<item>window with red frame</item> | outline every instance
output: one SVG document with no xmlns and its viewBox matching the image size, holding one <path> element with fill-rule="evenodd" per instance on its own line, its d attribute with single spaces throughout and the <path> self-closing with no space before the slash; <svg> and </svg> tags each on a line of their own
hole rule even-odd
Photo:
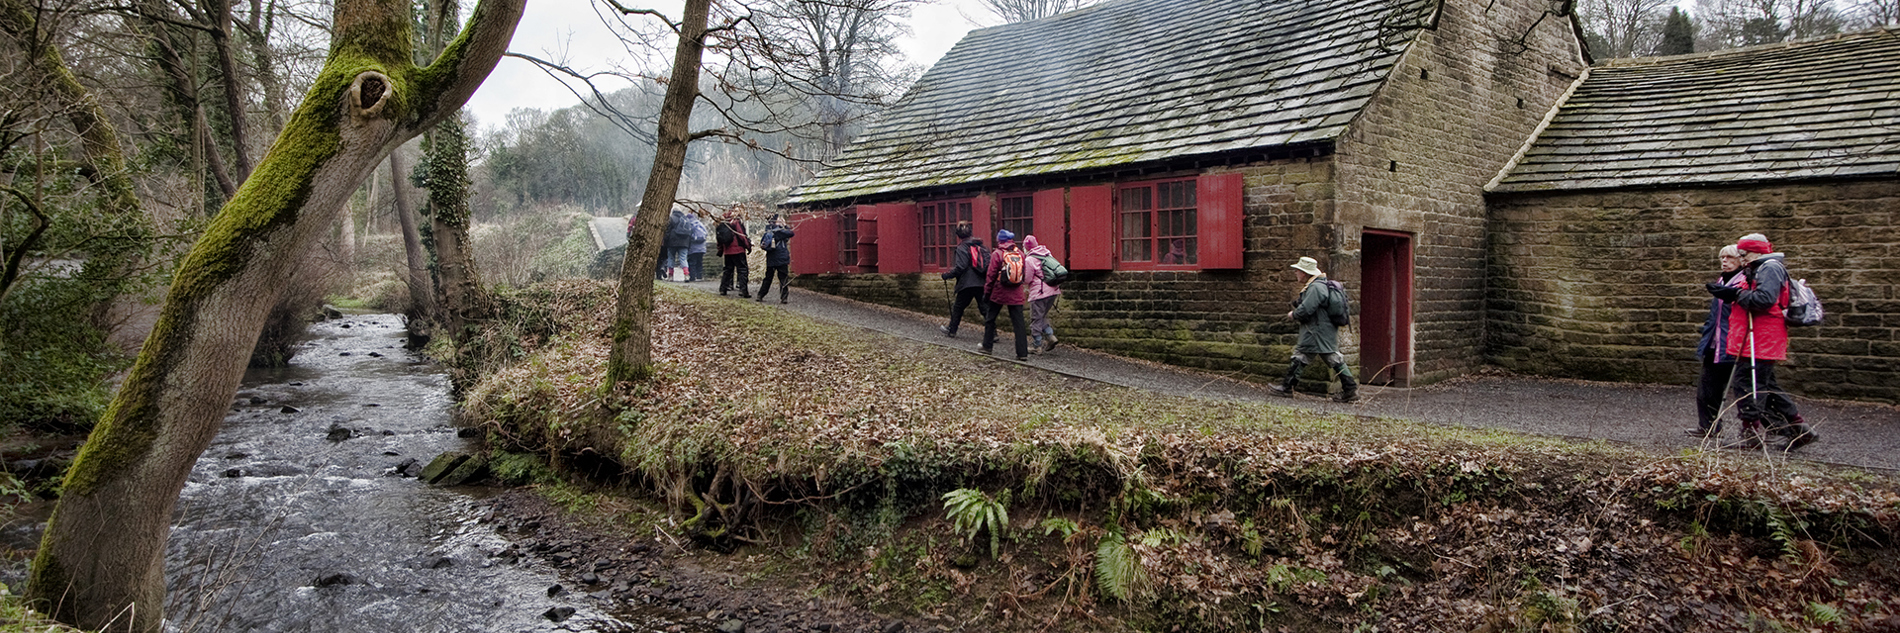
<svg viewBox="0 0 1900 633">
<path fill-rule="evenodd" d="M 1033 212 L 1033 197 L 1029 195 L 1002 197 L 999 202 L 999 228 L 1011 231 L 1020 242 L 1024 237 L 1034 233 Z"/>
<path fill-rule="evenodd" d="M 837 221 L 838 233 L 839 256 L 838 263 L 843 266 L 856 266 L 858 262 L 858 245 L 857 214 L 854 209 L 841 213 Z"/>
<path fill-rule="evenodd" d="M 958 224 L 971 224 L 973 215 L 971 201 L 959 201 L 944 201 L 921 203 L 920 209 L 923 238 L 923 264 L 927 267 L 947 269 L 954 265 L 953 248 L 960 242 L 954 233 Z"/>
<path fill-rule="evenodd" d="M 1191 179 L 1122 186 L 1118 192 L 1118 205 L 1120 260 L 1125 263 L 1151 263 L 1158 266 L 1191 266 L 1199 264 L 1198 223 L 1196 181 Z"/>
</svg>

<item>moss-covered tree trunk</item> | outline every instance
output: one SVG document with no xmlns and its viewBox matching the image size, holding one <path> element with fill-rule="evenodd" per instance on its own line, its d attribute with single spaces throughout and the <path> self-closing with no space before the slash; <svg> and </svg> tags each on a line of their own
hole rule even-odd
<svg viewBox="0 0 1900 633">
<path fill-rule="evenodd" d="M 653 308 L 653 263 L 657 260 L 664 230 L 674 203 L 688 146 L 693 137 L 689 124 L 695 101 L 706 34 L 710 0 L 686 0 L 672 70 L 659 119 L 656 154 L 625 254 L 619 280 L 613 340 L 606 379 L 608 388 L 623 381 L 643 380 L 652 374 L 651 328 Z"/>
<path fill-rule="evenodd" d="M 292 272 L 291 268 L 332 225 L 350 195 L 392 149 L 458 109 L 492 69 L 511 37 L 526 0 L 482 0 L 464 34 L 431 66 L 413 64 L 409 4 L 400 0 L 337 0 L 331 51 L 316 81 L 254 173 L 224 207 L 178 269 L 155 328 L 113 402 L 76 458 L 31 569 L 27 596 L 62 621 L 90 629 L 159 631 L 164 601 L 164 547 L 174 504 L 194 461 L 212 439 L 233 396 L 265 316 Z"/>
<path fill-rule="evenodd" d="M 467 174 L 466 133 L 458 114 L 452 114 L 426 135 L 423 173 L 429 193 L 430 243 L 434 250 L 434 320 L 438 327 L 437 334 L 460 340 L 468 323 L 486 316 L 491 303 L 483 289 L 469 246 L 470 209 L 467 192 L 472 183 Z"/>
</svg>

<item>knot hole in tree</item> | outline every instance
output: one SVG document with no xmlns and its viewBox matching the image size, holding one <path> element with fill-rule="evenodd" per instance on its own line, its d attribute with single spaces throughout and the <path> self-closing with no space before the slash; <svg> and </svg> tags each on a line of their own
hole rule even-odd
<svg viewBox="0 0 1900 633">
<path fill-rule="evenodd" d="M 387 76 L 373 71 L 366 71 L 356 77 L 350 89 L 350 104 L 358 117 L 369 117 L 378 115 L 389 99 L 391 85 Z"/>
</svg>

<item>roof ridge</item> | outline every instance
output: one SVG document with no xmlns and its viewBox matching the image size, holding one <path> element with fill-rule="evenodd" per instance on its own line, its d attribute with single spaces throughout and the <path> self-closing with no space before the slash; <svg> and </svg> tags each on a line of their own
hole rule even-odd
<svg viewBox="0 0 1900 633">
<path fill-rule="evenodd" d="M 1802 48 L 1853 39 L 1871 39 L 1882 35 L 1900 40 L 1900 27 L 1875 27 L 1858 31 L 1838 33 L 1818 37 L 1703 52 L 1675 55 L 1622 58 L 1606 60 L 1595 66 L 1599 68 L 1623 68 L 1649 66 L 1680 62 L 1731 57 L 1744 57 L 1782 49 Z"/>
</svg>

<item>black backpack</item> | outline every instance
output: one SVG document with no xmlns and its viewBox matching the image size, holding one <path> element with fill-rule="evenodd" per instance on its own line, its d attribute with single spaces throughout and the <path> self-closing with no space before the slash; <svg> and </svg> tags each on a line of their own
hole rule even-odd
<svg viewBox="0 0 1900 633">
<path fill-rule="evenodd" d="M 1331 323 L 1337 327 L 1347 327 L 1351 325 L 1351 317 L 1350 298 L 1341 284 L 1329 279 L 1323 282 L 1334 296 L 1334 300 L 1327 316 Z"/>
</svg>

